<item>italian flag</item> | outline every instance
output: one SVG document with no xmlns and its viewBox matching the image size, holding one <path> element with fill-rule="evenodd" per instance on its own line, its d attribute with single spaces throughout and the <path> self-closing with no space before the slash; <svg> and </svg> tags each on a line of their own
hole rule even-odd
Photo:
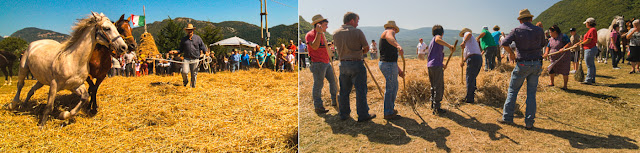
<svg viewBox="0 0 640 153">
<path fill-rule="evenodd" d="M 145 24 L 145 16 L 141 16 L 135 15 L 132 14 L 130 18 L 129 19 L 133 24 L 133 26 L 144 26 Z"/>
</svg>

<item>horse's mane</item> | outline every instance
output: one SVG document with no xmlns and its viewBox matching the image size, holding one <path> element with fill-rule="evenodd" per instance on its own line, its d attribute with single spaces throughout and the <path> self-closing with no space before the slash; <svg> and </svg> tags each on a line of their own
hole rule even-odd
<svg viewBox="0 0 640 153">
<path fill-rule="evenodd" d="M 97 16 L 91 15 L 90 15 L 86 18 L 82 19 L 78 19 L 78 20 L 72 28 L 71 37 L 69 40 L 64 42 L 63 44 L 62 51 L 67 50 L 77 42 L 82 39 L 83 39 L 81 35 L 87 30 L 91 29 L 98 23 L 102 23 L 103 20 L 109 20 L 102 13 Z"/>
</svg>

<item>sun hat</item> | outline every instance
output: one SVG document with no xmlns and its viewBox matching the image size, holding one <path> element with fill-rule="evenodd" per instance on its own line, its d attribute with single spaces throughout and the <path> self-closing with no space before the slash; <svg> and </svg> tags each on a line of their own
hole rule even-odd
<svg viewBox="0 0 640 153">
<path fill-rule="evenodd" d="M 464 34 L 467 32 L 473 32 L 471 30 L 467 28 L 463 28 L 459 34 L 460 37 L 464 37 Z"/>
<path fill-rule="evenodd" d="M 385 30 L 387 28 L 393 28 L 397 34 L 399 31 L 400 31 L 398 27 L 395 22 L 395 21 L 390 20 L 390 21 L 387 22 L 384 26 Z"/>
<path fill-rule="evenodd" d="M 519 17 L 517 19 L 519 20 L 523 18 L 529 17 L 533 17 L 535 16 L 531 15 L 530 11 L 527 9 L 522 9 L 524 10 L 520 10 L 519 13 Z"/>
<path fill-rule="evenodd" d="M 183 29 L 186 30 L 192 30 L 196 28 L 191 24 L 188 24 L 186 28 Z"/>
<path fill-rule="evenodd" d="M 314 25 L 322 21 L 327 20 L 327 19 L 322 16 L 323 15 L 318 14 L 312 17 L 312 21 L 311 25 Z"/>
</svg>

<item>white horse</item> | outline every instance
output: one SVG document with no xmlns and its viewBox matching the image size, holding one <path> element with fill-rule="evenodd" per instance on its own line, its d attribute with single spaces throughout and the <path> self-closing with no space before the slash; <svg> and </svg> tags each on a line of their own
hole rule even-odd
<svg viewBox="0 0 640 153">
<path fill-rule="evenodd" d="M 113 50 L 126 50 L 127 46 L 114 25 L 104 14 L 93 13 L 87 18 L 79 20 L 73 28 L 71 35 L 71 39 L 61 44 L 56 41 L 47 39 L 32 42 L 20 61 L 20 67 L 17 86 L 17 92 L 12 103 L 7 107 L 10 109 L 15 109 L 19 107 L 21 89 L 24 85 L 24 78 L 30 71 L 37 81 L 31 89 L 24 102 L 28 101 L 35 91 L 45 85 L 50 85 L 47 103 L 41 119 L 38 124 L 42 129 L 44 127 L 48 117 L 54 108 L 54 102 L 57 92 L 63 90 L 69 90 L 76 94 L 81 96 L 81 101 L 70 111 L 65 111 L 57 115 L 58 118 L 64 120 L 72 118 L 77 112 L 79 107 L 88 100 L 89 95 L 84 83 L 88 75 L 88 65 L 92 51 L 98 43 L 105 46 L 109 46 Z"/>
<path fill-rule="evenodd" d="M 597 31 L 598 38 L 597 39 L 597 45 L 599 50 L 605 52 L 604 57 L 599 55 L 598 60 L 599 61 L 603 61 L 607 64 L 607 59 L 610 52 L 609 51 L 608 45 L 610 40 L 610 34 L 614 24 L 618 24 L 619 28 L 620 29 L 616 29 L 618 32 L 625 28 L 624 16 L 615 16 L 610 25 L 608 29 L 604 28 Z"/>
</svg>

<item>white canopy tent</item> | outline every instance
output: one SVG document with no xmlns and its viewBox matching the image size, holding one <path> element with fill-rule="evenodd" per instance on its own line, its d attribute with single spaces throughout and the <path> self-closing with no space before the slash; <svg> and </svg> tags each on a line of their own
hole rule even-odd
<svg viewBox="0 0 640 153">
<path fill-rule="evenodd" d="M 217 45 L 224 46 L 237 46 L 242 47 L 240 46 L 256 47 L 258 44 L 248 41 L 245 40 L 236 36 L 229 38 L 217 42 L 209 45 L 212 46 Z"/>
</svg>

